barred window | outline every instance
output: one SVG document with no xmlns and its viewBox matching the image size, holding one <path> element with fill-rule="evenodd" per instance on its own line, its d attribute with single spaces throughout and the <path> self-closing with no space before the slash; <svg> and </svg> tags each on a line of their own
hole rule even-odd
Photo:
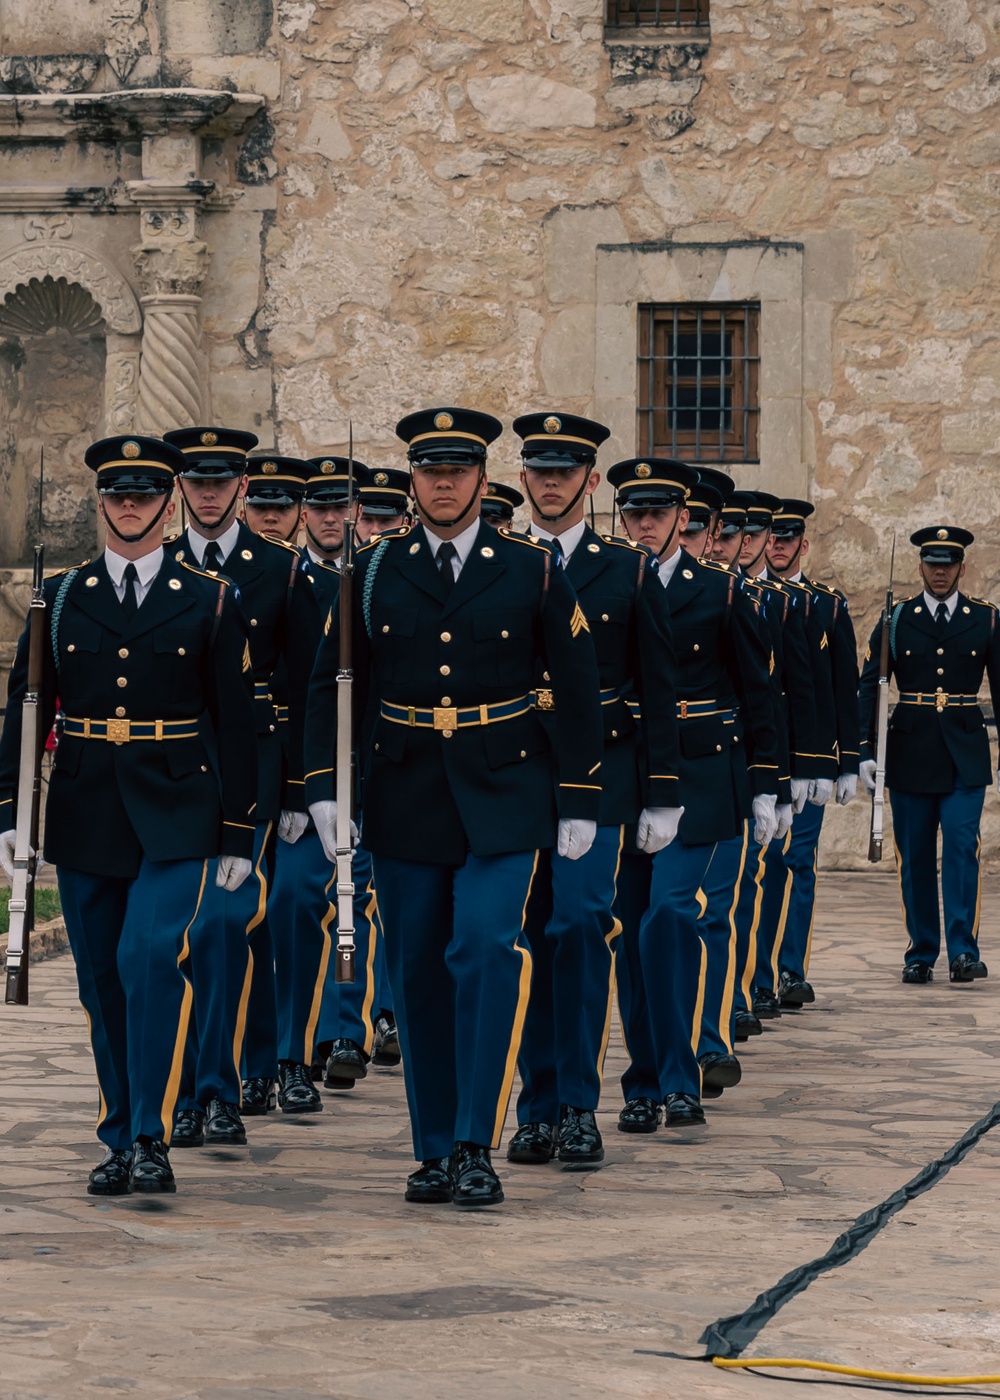
<svg viewBox="0 0 1000 1400">
<path fill-rule="evenodd" d="M 709 0 L 606 0 L 606 24 L 608 28 L 647 27 L 707 27 L 709 22 Z"/>
<path fill-rule="evenodd" d="M 641 455 L 675 457 L 702 463 L 759 462 L 759 303 L 731 305 L 640 305 L 639 312 L 638 381 L 638 450 Z"/>
</svg>

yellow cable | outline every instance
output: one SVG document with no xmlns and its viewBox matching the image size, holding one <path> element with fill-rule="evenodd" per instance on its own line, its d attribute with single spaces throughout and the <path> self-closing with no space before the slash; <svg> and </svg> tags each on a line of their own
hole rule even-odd
<svg viewBox="0 0 1000 1400">
<path fill-rule="evenodd" d="M 712 1361 L 715 1366 L 728 1369 L 743 1368 L 784 1368 L 815 1370 L 885 1381 L 938 1386 L 961 1386 L 981 1384 L 1000 1384 L 1000 1375 L 986 1375 L 955 1377 L 938 1377 L 880 1371 L 822 1362 L 791 1358 L 768 1358 L 732 1359 L 713 1356 Z"/>
</svg>

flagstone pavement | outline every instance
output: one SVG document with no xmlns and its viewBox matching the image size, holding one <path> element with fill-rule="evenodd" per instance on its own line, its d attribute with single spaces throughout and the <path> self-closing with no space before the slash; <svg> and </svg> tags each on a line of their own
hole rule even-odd
<svg viewBox="0 0 1000 1400">
<path fill-rule="evenodd" d="M 896 878 L 886 870 L 822 876 L 811 969 L 817 1005 L 780 1020 L 743 1048 L 744 1082 L 710 1107 L 710 1126 L 695 1143 L 664 1131 L 637 1139 L 615 1131 L 624 1054 L 615 1038 L 599 1118 L 608 1153 L 603 1169 L 590 1175 L 501 1165 L 508 1202 L 490 1212 L 407 1206 L 401 1188 L 411 1164 L 401 1072 L 376 1070 L 350 1094 L 326 1095 L 321 1115 L 250 1120 L 247 1150 L 173 1152 L 179 1194 L 155 1200 L 87 1198 L 85 1174 L 101 1154 L 92 1134 L 97 1092 L 69 955 L 32 966 L 30 1007 L 0 1007 L 0 1391 L 5 1400 L 133 1394 L 189 1400 L 486 1400 L 697 1397 L 792 1397 L 817 1381 L 802 1373 L 746 1374 L 653 1352 L 698 1358 L 704 1326 L 743 1308 L 790 1269 L 822 1254 L 841 1231 L 939 1155 L 1000 1098 L 1000 876 L 985 880 L 982 946 L 995 976 L 974 986 L 949 986 L 946 970 L 931 987 L 904 987 L 898 982 L 903 943 Z M 896 1215 L 863 1254 L 817 1281 L 776 1315 L 746 1354 L 813 1358 L 892 1371 L 958 1375 L 1000 1374 L 1000 1134 L 997 1130 L 927 1193 Z M 843 1380 L 825 1385 L 859 1398 L 872 1390 Z"/>
</svg>

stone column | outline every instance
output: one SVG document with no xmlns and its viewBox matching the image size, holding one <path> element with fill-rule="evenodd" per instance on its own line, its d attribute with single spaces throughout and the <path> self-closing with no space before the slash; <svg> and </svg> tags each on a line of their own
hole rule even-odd
<svg viewBox="0 0 1000 1400">
<path fill-rule="evenodd" d="M 144 318 L 136 431 L 158 435 L 170 429 L 201 423 L 207 410 L 204 367 L 201 358 L 200 293 L 210 260 L 206 243 L 198 237 L 198 209 L 213 187 L 211 182 L 192 181 L 180 186 L 151 181 L 130 182 L 129 193 L 141 209 L 141 241 L 131 249 L 140 286 Z"/>
</svg>

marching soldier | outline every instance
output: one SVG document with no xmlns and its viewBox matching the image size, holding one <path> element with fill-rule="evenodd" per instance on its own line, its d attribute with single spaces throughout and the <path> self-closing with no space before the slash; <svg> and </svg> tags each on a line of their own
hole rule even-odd
<svg viewBox="0 0 1000 1400">
<path fill-rule="evenodd" d="M 274 1082 L 277 1077 L 277 1034 L 273 952 L 266 910 L 273 851 L 273 829 L 281 813 L 283 750 L 273 695 L 273 678 L 284 652 L 292 614 L 300 602 L 297 580 L 298 552 L 286 544 L 253 534 L 237 517 L 238 504 L 248 486 L 246 454 L 256 443 L 254 434 L 218 427 L 196 427 L 170 431 L 164 438 L 180 450 L 186 462 L 177 478 L 190 524 L 172 545 L 174 557 L 234 583 L 248 625 L 257 721 L 257 789 L 253 873 L 238 900 L 205 899 L 191 934 L 194 1015 L 174 1138 L 175 1146 L 245 1145 L 246 1134 L 240 1113 L 260 1116 L 275 1106 Z M 292 488 L 303 478 L 298 460 L 269 455 L 254 462 L 254 477 Z"/>
<path fill-rule="evenodd" d="M 525 498 L 517 488 L 504 483 L 490 481 L 481 508 L 481 517 L 485 523 L 497 526 L 512 527 L 515 511 L 523 505 Z"/>
<path fill-rule="evenodd" d="M 359 489 L 358 498 L 359 509 L 356 524 L 356 532 L 359 543 L 366 543 L 377 534 L 390 532 L 410 523 L 409 474 L 398 469 L 379 468 L 368 472 Z"/>
<path fill-rule="evenodd" d="M 383 538 L 359 553 L 354 600 L 355 714 L 378 716 L 362 757 L 365 841 L 373 858 L 418 1168 L 407 1181 L 406 1200 L 480 1206 L 502 1202 L 503 1189 L 489 1159 L 503 1129 L 528 997 L 532 963 L 522 930 L 539 851 L 558 845 L 566 856 L 583 856 L 595 837 L 600 798 L 601 738 L 597 672 L 588 623 L 547 546 L 481 525 L 478 512 L 485 487 L 487 448 L 503 428 L 488 414 L 454 408 L 411 413 L 396 426 L 407 445 L 418 525 Z M 332 613 L 310 686 L 306 739 L 307 800 L 328 857 L 336 852 L 334 744 L 340 618 Z M 558 787 L 552 784 L 553 755 L 531 699 L 538 667 L 550 671 L 555 704 Z"/>
<path fill-rule="evenodd" d="M 611 1018 L 614 953 L 620 927 L 612 912 L 626 826 L 640 824 L 640 849 L 649 854 L 673 840 L 679 821 L 677 729 L 669 616 L 663 591 L 647 568 L 648 556 L 641 547 L 597 535 L 584 521 L 584 504 L 601 480 L 594 468 L 598 446 L 610 435 L 605 426 L 571 415 L 538 413 L 515 419 L 514 430 L 522 439 L 522 481 L 532 508 L 532 536 L 547 541 L 576 594 L 593 636 L 600 675 L 604 741 L 601 803 L 595 840 L 585 855 L 572 861 L 557 849 L 542 852 L 528 907 L 526 930 L 532 957 L 532 986 L 518 1064 L 523 1084 L 517 1107 L 519 1127 L 506 1152 L 510 1162 L 544 1162 L 557 1155 L 565 1170 L 590 1168 L 603 1160 L 604 1150 L 596 1119 Z M 556 721 L 548 675 L 542 674 L 537 704 L 547 730 Z M 642 736 L 626 701 L 637 698 L 643 718 Z"/>
<path fill-rule="evenodd" d="M 985 790 L 992 780 L 989 738 L 978 696 L 985 672 L 995 713 L 1000 705 L 1000 633 L 995 606 L 959 592 L 966 550 L 974 541 L 973 533 L 957 527 L 934 526 L 915 531 L 909 542 L 920 549 L 921 592 L 895 606 L 890 623 L 889 673 L 896 679 L 898 698 L 888 733 L 885 782 L 889 789 L 906 927 L 909 939 L 902 976 L 903 984 L 930 984 L 941 941 L 937 869 L 937 834 L 942 831 L 941 886 L 950 981 L 964 983 L 988 976 L 978 948 L 980 900 L 980 822 Z M 861 776 L 867 791 L 874 791 L 876 701 L 882 633 L 878 623 L 869 644 L 860 686 L 860 720 L 863 737 Z"/>
<path fill-rule="evenodd" d="M 745 822 L 752 809 L 756 838 L 765 845 L 777 826 L 778 754 L 766 653 L 752 606 L 734 575 L 697 561 L 679 548 L 678 537 L 688 523 L 684 496 L 703 497 L 694 468 L 668 459 L 619 462 L 607 475 L 618 489 L 618 505 L 628 536 L 653 550 L 659 562 L 658 579 L 666 590 L 677 664 L 676 685 L 680 741 L 680 783 L 684 812 L 677 839 L 656 854 L 647 873 L 648 903 L 638 926 L 635 918 L 643 903 L 633 885 L 618 903 L 623 929 L 619 958 L 620 1001 L 632 1066 L 622 1080 L 627 1102 L 618 1126 L 630 1132 L 655 1131 L 660 1101 L 665 1104 L 667 1126 L 699 1125 L 706 1120 L 701 1106 L 702 1072 L 712 1090 L 738 1082 L 739 1066 L 729 1050 L 702 1050 L 704 1065 L 697 1056 L 707 979 L 728 963 L 731 928 L 702 922 L 705 938 L 720 946 L 707 953 L 699 933 L 698 891 L 704 887 L 719 843 L 744 840 Z M 736 873 L 726 875 L 731 902 Z M 725 1012 L 717 1017 L 720 1035 Z"/>
<path fill-rule="evenodd" d="M 168 1154 L 180 1061 L 193 999 L 187 973 L 190 931 L 210 886 L 228 899 L 250 873 L 255 775 L 246 758 L 255 743 L 246 632 L 229 584 L 180 565 L 163 548 L 164 529 L 174 514 L 173 485 L 186 460 L 177 449 L 156 439 L 139 436 L 108 438 L 89 447 L 84 460 L 96 474 L 100 513 L 108 531 L 108 546 L 98 558 L 45 582 L 48 617 L 42 708 L 43 733 L 51 726 L 58 696 L 66 718 L 46 805 L 45 858 L 57 867 L 61 902 L 88 1021 L 101 1095 L 98 1135 L 108 1152 L 88 1178 L 92 1196 L 176 1190 Z M 0 864 L 12 874 L 13 813 L 27 653 L 26 631 L 12 672 L 0 753 Z M 215 737 L 209 750 L 201 727 L 206 718 Z"/>
<path fill-rule="evenodd" d="M 305 480 L 303 465 L 293 458 L 278 458 L 270 454 L 258 459 L 247 457 L 247 488 L 244 500 L 244 516 L 248 528 L 258 535 L 266 535 L 294 545 L 299 531 Z"/>
<path fill-rule="evenodd" d="M 856 794 L 860 747 L 856 698 L 858 685 L 857 644 L 846 597 L 841 591 L 807 578 L 802 567 L 809 550 L 805 521 L 815 512 L 812 503 L 786 498 L 772 519 L 772 531 L 767 550 L 768 567 L 778 578 L 804 587 L 826 643 L 813 653 L 815 694 L 833 699 L 835 752 L 830 776 L 812 779 L 807 803 L 795 818 L 786 852 L 776 846 L 768 861 L 767 879 L 773 887 L 784 885 L 783 914 L 775 939 L 779 976 L 777 992 L 782 1005 L 796 1009 L 816 998 L 807 976 L 815 900 L 817 852 L 825 804 L 835 792 L 838 805 L 847 805 Z"/>
</svg>

